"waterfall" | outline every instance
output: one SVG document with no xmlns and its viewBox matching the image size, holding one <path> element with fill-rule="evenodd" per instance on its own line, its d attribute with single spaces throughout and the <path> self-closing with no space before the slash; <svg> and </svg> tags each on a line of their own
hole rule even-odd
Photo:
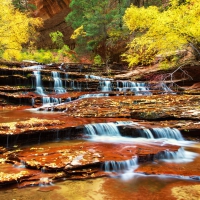
<svg viewBox="0 0 200 200">
<path fill-rule="evenodd" d="M 130 130 L 133 138 L 137 138 L 156 139 L 166 138 L 169 139 L 174 139 L 179 141 L 183 141 L 184 140 L 179 130 L 174 128 L 164 127 L 166 128 L 155 128 L 149 129 L 145 128 L 137 129 L 136 128 L 132 129 L 127 129 L 127 130 L 130 134 Z M 115 136 L 122 137 L 122 134 L 118 128 L 118 126 L 134 126 L 138 125 L 138 124 L 131 121 L 119 121 L 121 122 L 100 123 L 92 124 L 88 124 L 84 126 L 85 128 L 85 133 L 92 136 L 97 136 L 95 135 L 102 136 Z M 126 135 L 126 130 L 125 133 Z"/>
<path fill-rule="evenodd" d="M 117 86 L 116 90 L 124 92 L 131 91 L 131 92 L 135 92 L 135 95 L 142 95 L 140 94 L 147 95 L 151 95 L 151 91 L 150 93 L 148 86 L 147 87 L 146 83 L 135 82 L 127 81 L 117 81 Z"/>
<path fill-rule="evenodd" d="M 70 83 L 70 88 L 74 89 L 72 90 L 81 91 L 82 90 L 82 86 L 81 82 L 76 81 L 76 82 L 73 80 L 71 80 Z M 76 84 L 75 85 L 75 83 L 76 83 Z"/>
<path fill-rule="evenodd" d="M 91 124 L 85 125 L 85 130 L 87 134 L 92 135 L 98 135 L 115 136 L 120 136 L 120 133 L 117 127 L 114 123 L 100 123 L 96 124 Z"/>
<path fill-rule="evenodd" d="M 183 141 L 184 139 L 181 134 L 179 130 L 175 128 L 172 128 L 166 127 L 164 128 L 155 128 L 149 129 L 145 128 L 139 129 L 133 129 L 131 134 L 133 138 L 140 137 L 140 138 L 155 139 L 167 138 L 168 139 L 174 139 L 179 141 Z"/>
<path fill-rule="evenodd" d="M 36 92 L 41 95 L 45 95 L 43 91 L 41 79 L 41 72 L 39 71 L 34 71 L 34 74 L 36 78 Z"/>
<path fill-rule="evenodd" d="M 111 172 L 120 172 L 125 171 L 138 166 L 138 161 L 137 157 L 134 158 L 129 160 L 123 161 L 106 161 L 103 165 L 103 167 L 102 167 L 104 171 Z"/>
<path fill-rule="evenodd" d="M 138 129 L 137 131 L 139 132 L 140 137 L 151 139 L 154 139 L 154 136 L 153 136 L 151 131 L 148 129 L 140 129 L 142 130 Z"/>
<path fill-rule="evenodd" d="M 43 102 L 43 106 L 47 105 L 50 106 L 53 104 L 53 105 L 58 104 L 62 103 L 61 102 L 61 98 L 57 98 L 45 96 L 42 97 Z"/>
<path fill-rule="evenodd" d="M 103 81 L 100 81 L 100 87 L 102 92 L 112 91 L 111 81 L 107 80 Z"/>
<path fill-rule="evenodd" d="M 34 71 L 34 74 L 36 78 L 36 92 L 40 95 L 42 95 L 42 100 L 43 106 L 47 106 L 46 105 L 50 106 L 52 104 L 57 104 L 61 103 L 61 99 L 56 98 L 47 96 L 44 92 L 43 90 L 41 76 L 41 72 L 39 71 Z M 33 97 L 32 99 L 32 105 L 34 105 L 34 102 L 35 104 Z M 59 84 L 59 82 L 58 84 L 56 80 L 55 82 L 56 82 L 54 85 L 55 88 L 55 85 Z"/>
<path fill-rule="evenodd" d="M 173 152 L 174 151 L 165 150 L 156 154 L 154 158 L 157 159 L 172 159 L 170 160 L 184 159 L 185 157 L 185 152 L 183 147 L 182 147 L 180 148 L 178 149 L 180 150 Z"/>
<path fill-rule="evenodd" d="M 135 95 L 149 95 L 153 94 L 149 91 L 149 88 L 146 83 L 143 82 L 139 83 L 141 82 L 124 81 L 123 81 L 119 80 L 121 81 L 116 81 L 116 90 L 121 92 L 125 92 L 130 91 L 135 93 Z M 99 80 L 99 86 L 102 92 L 114 91 L 112 90 L 114 89 L 112 85 L 113 79 L 106 78 L 98 76 L 92 75 L 85 75 L 85 78 L 88 79 L 94 79 Z"/>
<path fill-rule="evenodd" d="M 79 97 L 80 99 L 83 98 L 87 98 L 98 97 L 109 96 L 109 94 L 107 93 L 100 93 L 98 94 L 88 94 L 82 95 Z"/>
<path fill-rule="evenodd" d="M 90 79 L 103 80 L 113 80 L 111 79 L 102 77 L 93 75 L 85 75 L 86 80 L 87 79 L 90 78 Z"/>
<path fill-rule="evenodd" d="M 172 128 L 166 127 L 164 128 L 153 128 L 151 131 L 155 139 L 156 138 L 166 138 L 180 140 L 184 140 L 179 130 L 175 128 Z"/>
<path fill-rule="evenodd" d="M 54 91 L 59 94 L 64 93 L 67 91 L 63 88 L 62 84 L 62 80 L 60 78 L 60 73 L 55 71 L 53 71 L 52 74 L 54 81 Z"/>
<path fill-rule="evenodd" d="M 191 162 L 199 155 L 196 153 L 185 150 L 184 151 L 184 147 L 181 147 L 177 150 L 179 151 L 172 152 L 174 151 L 165 150 L 160 152 L 154 156 L 154 159 L 161 160 L 167 162 L 174 162 L 178 163 L 187 162 Z"/>
<path fill-rule="evenodd" d="M 45 67 L 42 65 L 35 65 L 33 66 L 25 67 L 25 69 L 29 69 L 40 70 Z"/>
</svg>

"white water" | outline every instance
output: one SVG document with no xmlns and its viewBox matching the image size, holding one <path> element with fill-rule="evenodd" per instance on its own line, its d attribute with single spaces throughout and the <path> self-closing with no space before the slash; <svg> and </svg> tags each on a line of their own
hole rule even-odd
<svg viewBox="0 0 200 200">
<path fill-rule="evenodd" d="M 51 106 L 56 105 L 61 103 L 61 98 L 57 98 L 45 96 L 43 98 L 42 96 L 43 102 L 43 106 Z"/>
<path fill-rule="evenodd" d="M 161 138 L 173 139 L 182 141 L 184 139 L 183 138 L 179 130 L 174 128 L 164 127 L 166 128 L 161 128 L 145 129 L 147 128 L 139 129 L 134 129 L 132 134 L 133 138 L 135 134 L 136 135 L 142 138 L 153 139 L 163 139 Z M 121 134 L 118 129 L 117 126 L 122 125 L 137 125 L 137 123 L 129 122 L 125 122 L 121 121 L 123 122 L 109 123 L 103 123 L 89 124 L 85 125 L 85 130 L 87 135 L 88 134 L 94 136 L 100 135 L 101 136 L 120 136 L 121 138 Z"/>
<path fill-rule="evenodd" d="M 149 95 L 153 94 L 149 91 L 149 88 L 146 83 L 142 82 L 123 81 L 120 80 L 121 81 L 116 81 L 116 90 L 121 92 L 125 92 L 130 91 L 135 93 L 135 95 Z M 101 91 L 105 92 L 112 91 L 115 89 L 112 84 L 113 81 L 114 83 L 113 79 L 106 78 L 98 76 L 92 75 L 85 75 L 85 78 L 88 79 L 94 79 L 99 80 L 99 86 L 101 90 Z"/>
<path fill-rule="evenodd" d="M 105 92 L 112 91 L 112 88 L 111 81 L 107 80 L 105 81 L 101 81 L 99 82 L 100 86 L 102 92 Z"/>
<path fill-rule="evenodd" d="M 39 71 L 34 71 L 34 74 L 36 78 L 36 92 L 41 95 L 45 95 L 43 90 L 41 78 L 41 72 Z"/>
<path fill-rule="evenodd" d="M 79 97 L 80 99 L 83 98 L 88 98 L 101 97 L 106 97 L 110 95 L 107 93 L 100 93 L 98 94 L 86 94 L 82 95 Z"/>
<path fill-rule="evenodd" d="M 146 83 L 142 82 L 138 82 L 124 81 L 117 81 L 117 86 L 116 90 L 124 92 L 131 91 L 135 93 L 135 95 L 149 95 L 153 94 L 149 91 L 149 88 Z"/>
<path fill-rule="evenodd" d="M 116 136 L 120 136 L 120 132 L 119 131 L 114 123 L 100 123 L 96 124 L 91 124 L 85 125 L 85 129 L 86 133 L 90 135 L 95 135 L 93 136 L 97 135 Z"/>
<path fill-rule="evenodd" d="M 42 100 L 43 106 L 50 106 L 61 103 L 61 99 L 56 98 L 47 96 L 44 92 L 43 90 L 41 76 L 41 71 L 39 70 L 35 71 L 34 70 L 34 74 L 36 78 L 36 93 L 37 93 L 42 96 Z M 34 102 L 32 98 L 32 105 L 34 105 Z M 60 83 L 55 83 L 54 86 L 56 85 L 56 86 Z M 58 89 L 60 92 L 59 88 Z"/>
<path fill-rule="evenodd" d="M 155 159 L 162 160 L 166 162 L 173 162 L 178 163 L 187 162 L 191 162 L 195 159 L 194 158 L 199 154 L 191 152 L 187 151 L 186 152 L 182 146 L 178 151 L 174 152 L 167 150 L 161 152 L 156 155 L 155 154 Z"/>
<path fill-rule="evenodd" d="M 65 93 L 66 91 L 63 87 L 61 78 L 60 77 L 60 73 L 56 71 L 53 71 L 52 74 L 54 81 L 54 91 L 59 94 Z"/>
<path fill-rule="evenodd" d="M 180 140 L 184 140 L 179 130 L 175 128 L 172 128 L 172 129 L 168 127 L 164 128 L 154 128 L 153 127 L 152 132 L 155 138 L 166 138 Z"/>
<path fill-rule="evenodd" d="M 45 67 L 42 65 L 35 65 L 33 66 L 25 67 L 25 69 L 29 69 L 40 70 Z"/>
<path fill-rule="evenodd" d="M 92 75 L 85 75 L 86 80 L 87 79 L 91 78 L 90 79 L 103 80 L 114 80 L 112 79 L 106 78 L 98 76 Z"/>
<path fill-rule="evenodd" d="M 104 142 L 111 143 L 122 143 L 126 144 L 132 147 L 135 145 L 136 147 L 138 143 L 145 145 L 148 145 L 152 143 L 159 146 L 163 146 L 167 144 L 174 144 L 180 146 L 179 150 L 174 152 L 167 149 L 161 152 L 154 156 L 154 159 L 163 161 L 168 162 L 192 162 L 197 155 L 198 154 L 183 150 L 185 149 L 182 146 L 188 146 L 192 143 L 188 141 L 184 141 L 183 137 L 178 129 L 172 129 L 168 127 L 164 128 L 160 128 L 146 129 L 147 128 L 139 129 L 135 129 L 135 126 L 138 126 L 138 124 L 131 121 L 120 121 L 113 123 L 103 123 L 91 124 L 85 125 L 85 133 L 91 136 L 91 140 L 106 143 Z M 122 173 L 121 178 L 126 180 L 130 178 L 134 175 L 134 171 L 138 166 L 137 159 L 134 158 L 130 160 L 124 161 L 106 161 L 103 166 L 103 169 L 108 172 L 118 172 Z M 139 130 L 140 136 L 136 138 L 126 137 L 122 137 L 120 132 L 117 126 L 130 126 L 134 128 L 134 130 Z"/>
<path fill-rule="evenodd" d="M 137 157 L 134 158 L 129 160 L 123 161 L 106 161 L 103 165 L 103 170 L 107 172 L 124 172 L 128 170 L 132 169 L 132 170 L 137 168 L 138 166 L 138 161 Z"/>
</svg>

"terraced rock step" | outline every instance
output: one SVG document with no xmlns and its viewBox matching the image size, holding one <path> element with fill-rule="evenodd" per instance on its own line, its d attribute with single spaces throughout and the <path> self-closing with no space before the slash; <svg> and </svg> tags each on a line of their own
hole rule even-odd
<svg viewBox="0 0 200 200">
<path fill-rule="evenodd" d="M 168 151 L 175 152 L 180 148 L 174 145 L 167 145 L 161 146 L 157 144 L 150 148 L 139 144 L 134 144 L 129 143 L 130 147 L 126 144 L 100 143 L 96 142 L 91 144 L 91 143 L 82 142 L 76 145 L 72 145 L 56 147 L 33 147 L 20 149 L 16 148 L 15 150 L 5 152 L 1 154 L 0 167 L 2 168 L 9 169 L 9 172 L 3 170 L 0 174 L 0 184 L 1 186 L 18 183 L 18 187 L 23 187 L 29 185 L 38 185 L 40 184 L 47 185 L 58 180 L 65 179 L 80 179 L 95 178 L 105 176 L 109 176 L 111 172 L 116 175 L 121 172 L 135 167 L 142 162 L 153 161 L 159 153 L 163 152 L 167 149 Z"/>
</svg>

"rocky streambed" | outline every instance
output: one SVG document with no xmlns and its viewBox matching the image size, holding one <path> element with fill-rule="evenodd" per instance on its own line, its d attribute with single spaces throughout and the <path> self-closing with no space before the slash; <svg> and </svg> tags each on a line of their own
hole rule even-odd
<svg viewBox="0 0 200 200">
<path fill-rule="evenodd" d="M 41 65 L 17 67 L 0 67 L 0 111 L 1 115 L 0 130 L 0 152 L 1 156 L 0 163 L 1 172 L 0 177 L 1 186 L 13 185 L 20 188 L 27 186 L 50 186 L 54 183 L 61 181 L 91 179 L 102 177 L 120 177 L 128 171 L 140 175 L 165 175 L 195 181 L 199 181 L 199 153 L 198 148 L 200 121 L 200 111 L 198 89 L 198 84 L 191 82 L 183 86 L 181 92 L 174 92 L 166 83 L 165 87 L 154 87 L 142 77 L 138 81 L 138 74 L 136 80 L 124 79 L 118 80 L 116 74 L 124 73 L 128 70 L 115 65 L 109 75 L 105 73 L 97 66 L 64 64 L 56 66 L 45 66 Z"/>
</svg>

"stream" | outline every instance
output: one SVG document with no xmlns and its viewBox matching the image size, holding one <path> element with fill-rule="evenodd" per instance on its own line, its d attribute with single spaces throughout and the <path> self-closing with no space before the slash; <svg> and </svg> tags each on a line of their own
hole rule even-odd
<svg viewBox="0 0 200 200">
<path fill-rule="evenodd" d="M 67 68 L 49 69 L 43 70 L 43 66 L 32 66 L 22 70 L 25 77 L 30 77 L 27 81 L 30 87 L 27 92 L 11 92 L 8 96 L 1 94 L 14 103 L 16 107 L 12 109 L 2 106 L 0 111 L 1 121 L 0 129 L 2 149 L 0 161 L 1 172 L 0 176 L 12 174 L 19 174 L 25 170 L 29 175 L 15 179 L 7 184 L 5 180 L 1 183 L 0 192 L 0 199 L 5 200 L 93 200 L 122 200 L 127 199 L 140 200 L 200 200 L 200 144 L 197 139 L 190 140 L 182 135 L 182 129 L 185 123 L 186 117 L 178 119 L 178 124 L 169 124 L 175 119 L 166 111 L 168 120 L 143 120 L 147 117 L 158 117 L 154 112 L 156 109 L 161 110 L 164 105 L 157 105 L 156 101 L 163 103 L 157 98 L 169 98 L 171 103 L 176 94 L 166 85 L 162 86 L 158 96 L 154 98 L 154 93 L 147 82 L 135 82 L 127 80 L 115 80 L 109 77 L 104 77 L 97 75 L 88 75 L 88 73 L 66 73 Z M 200 113 L 192 110 L 195 128 L 199 123 L 198 118 L 194 118 Z M 144 109 L 145 116 L 140 110 L 143 105 L 150 106 L 149 110 Z M 145 117 L 140 120 L 136 114 L 138 108 L 139 117 Z M 175 110 L 174 108 L 169 106 L 170 110 Z M 179 111 L 179 105 L 175 108 Z M 168 91 L 172 94 L 167 96 Z M 22 72 L 11 72 L 17 74 Z M 3 76 L 7 72 L 3 71 Z"/>
<path fill-rule="evenodd" d="M 137 173 L 130 170 L 120 175 L 102 178 L 82 180 L 67 180 L 55 183 L 47 184 L 41 184 L 38 186 L 22 188 L 2 188 L 0 191 L 0 199 L 32 200 L 45 199 L 52 200 L 54 199 L 59 200 L 84 199 L 88 200 L 93 199 L 98 200 L 109 199 L 136 199 L 140 200 L 145 199 L 149 200 L 154 199 L 199 199 L 200 193 L 199 186 L 200 188 L 199 180 L 192 179 L 188 176 L 172 175 L 168 174 L 158 175 L 146 175 L 142 173 Z M 178 168 L 187 168 L 189 171 L 191 166 L 196 165 L 200 166 L 199 160 L 200 150 L 200 143 L 196 143 L 184 148 L 191 153 L 187 156 L 187 160 L 178 161 Z M 60 141 L 35 145 L 34 147 L 44 148 L 50 146 L 57 146 L 56 147 L 65 145 L 82 144 L 90 141 L 75 140 L 77 141 Z M 164 167 L 166 170 L 166 161 L 160 161 L 156 163 L 148 163 L 142 164 L 138 167 L 153 168 L 156 164 L 160 168 Z M 173 163 L 173 161 L 167 161 L 168 164 Z"/>
</svg>

